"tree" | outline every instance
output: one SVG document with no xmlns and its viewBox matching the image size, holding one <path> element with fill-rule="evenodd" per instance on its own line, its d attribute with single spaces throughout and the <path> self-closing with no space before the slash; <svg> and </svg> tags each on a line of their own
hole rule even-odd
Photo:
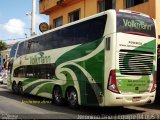
<svg viewBox="0 0 160 120">
<path fill-rule="evenodd" d="M 5 42 L 0 41 L 0 51 L 6 50 L 7 48 L 7 46 Z"/>
</svg>

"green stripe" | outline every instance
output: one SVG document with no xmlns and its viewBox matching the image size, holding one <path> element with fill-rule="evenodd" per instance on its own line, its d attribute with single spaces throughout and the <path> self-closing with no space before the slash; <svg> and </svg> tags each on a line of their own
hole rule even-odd
<svg viewBox="0 0 160 120">
<path fill-rule="evenodd" d="M 23 86 L 31 83 L 32 82 L 39 80 L 38 78 L 29 78 L 23 81 Z"/>
<path fill-rule="evenodd" d="M 52 94 L 52 92 L 54 84 L 52 83 L 48 83 L 42 86 L 41 87 L 36 94 L 38 95 L 38 94 L 42 93 L 46 92 L 44 93 L 48 93 Z"/>
<path fill-rule="evenodd" d="M 44 83 L 49 82 L 51 81 L 42 81 L 34 83 L 23 91 L 26 93 L 31 93 L 32 90 L 38 86 Z"/>
</svg>

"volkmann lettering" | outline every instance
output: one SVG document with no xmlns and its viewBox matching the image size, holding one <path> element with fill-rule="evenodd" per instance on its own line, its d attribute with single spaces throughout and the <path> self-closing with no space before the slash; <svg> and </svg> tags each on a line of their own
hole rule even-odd
<svg viewBox="0 0 160 120">
<path fill-rule="evenodd" d="M 40 56 L 40 57 L 36 55 L 31 57 L 30 58 L 30 63 L 31 65 L 38 64 L 44 64 L 52 62 L 51 61 L 51 57 L 49 56 Z"/>
<path fill-rule="evenodd" d="M 146 30 L 151 31 L 151 25 L 148 25 L 142 21 L 138 21 L 134 20 L 123 19 L 123 20 L 125 27 L 128 27 L 138 29 L 142 29 Z"/>
</svg>

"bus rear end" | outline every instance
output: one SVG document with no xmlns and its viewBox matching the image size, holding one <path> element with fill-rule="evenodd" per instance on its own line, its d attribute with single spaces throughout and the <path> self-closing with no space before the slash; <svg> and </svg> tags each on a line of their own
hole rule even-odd
<svg viewBox="0 0 160 120">
<path fill-rule="evenodd" d="M 138 105 L 140 105 L 148 103 L 153 103 L 155 98 L 156 82 L 156 38 L 155 25 L 153 19 L 146 15 L 140 13 L 124 11 L 118 11 L 117 14 L 117 29 L 116 38 L 115 65 L 115 69 L 114 69 L 110 71 L 109 80 L 107 85 L 107 89 L 109 92 L 110 98 L 108 102 L 108 105 L 115 106 Z"/>
</svg>

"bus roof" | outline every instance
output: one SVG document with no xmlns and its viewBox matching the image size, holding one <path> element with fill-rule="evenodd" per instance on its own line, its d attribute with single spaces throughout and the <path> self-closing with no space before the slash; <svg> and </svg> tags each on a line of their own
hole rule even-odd
<svg viewBox="0 0 160 120">
<path fill-rule="evenodd" d="M 140 12 L 128 10 L 124 10 L 120 9 L 121 10 L 117 10 L 117 12 L 121 12 L 133 14 L 137 14 L 141 15 L 145 17 L 152 18 L 148 15 Z"/>
</svg>

